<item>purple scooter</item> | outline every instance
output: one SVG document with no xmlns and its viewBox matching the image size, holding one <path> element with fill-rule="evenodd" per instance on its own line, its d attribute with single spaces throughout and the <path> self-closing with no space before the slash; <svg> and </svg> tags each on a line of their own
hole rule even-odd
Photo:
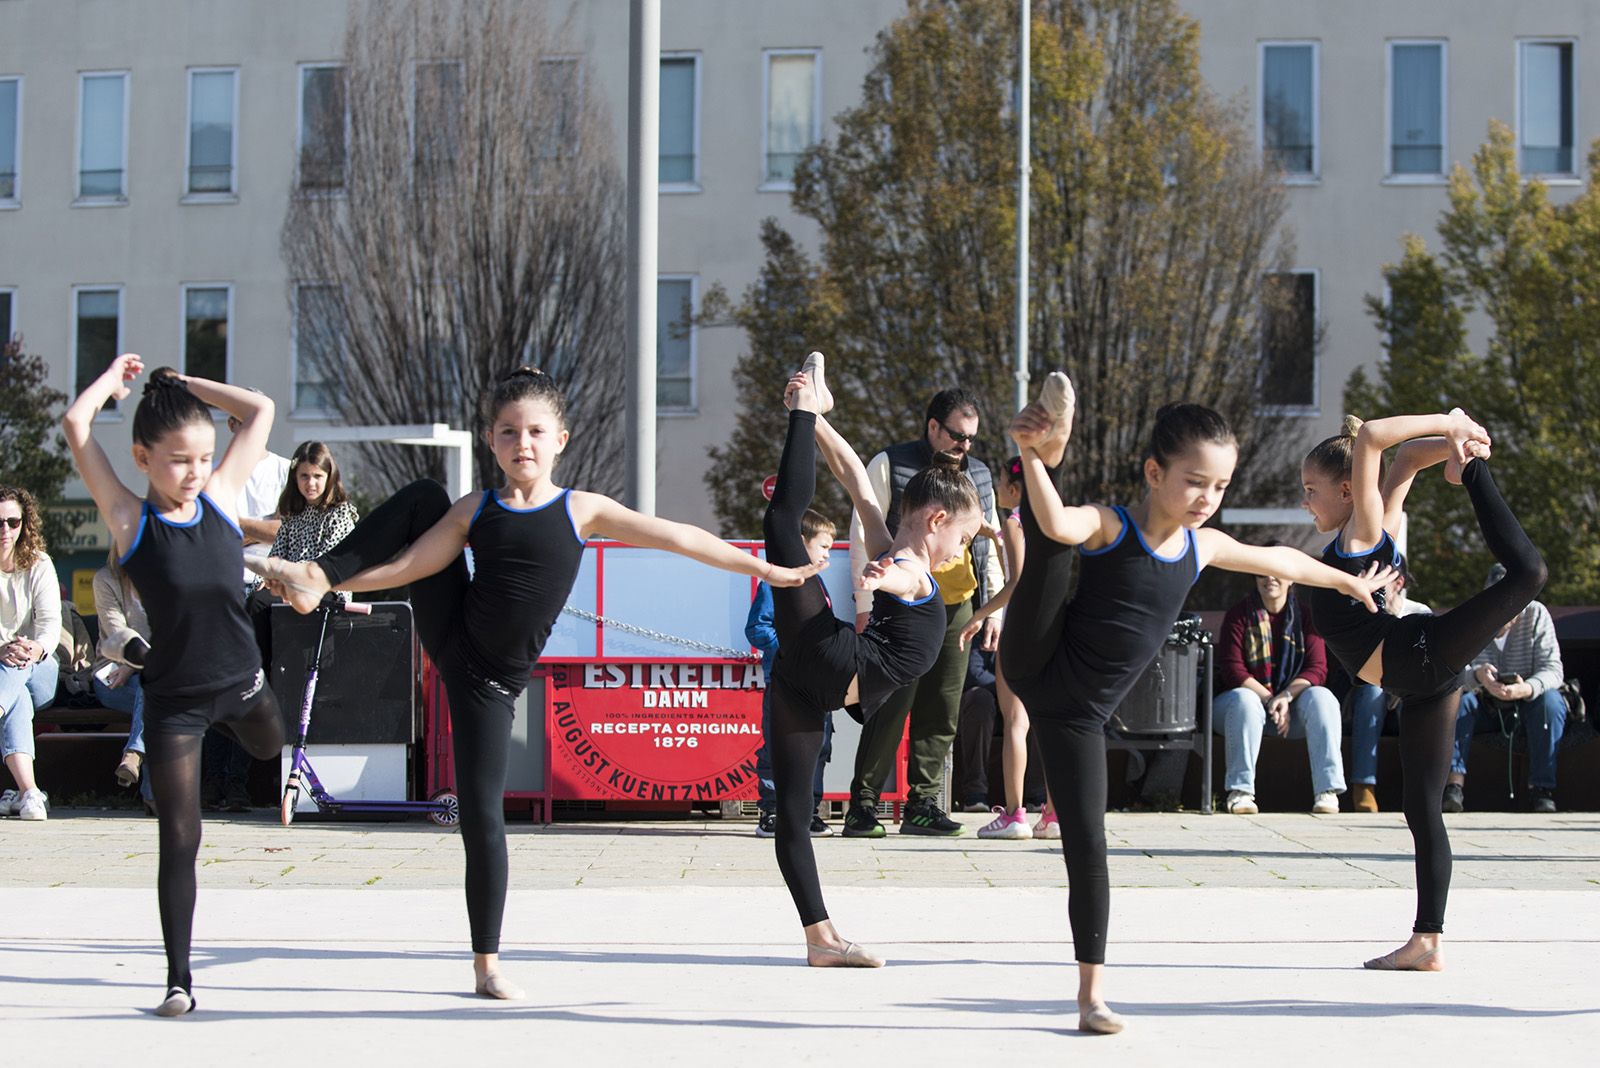
<svg viewBox="0 0 1600 1068">
<path fill-rule="evenodd" d="M 459 800 L 452 791 L 440 791 L 427 801 L 341 800 L 328 793 L 317 777 L 306 751 L 307 737 L 325 639 L 333 611 L 364 615 L 370 614 L 373 608 L 368 604 L 341 601 L 336 595 L 328 594 L 314 611 L 320 621 L 318 637 L 306 682 L 300 715 L 298 736 L 293 749 L 293 759 L 280 806 L 281 821 L 286 827 L 292 822 L 303 780 L 320 812 L 335 813 L 343 812 L 425 814 L 440 827 L 456 827 L 459 822 Z"/>
</svg>

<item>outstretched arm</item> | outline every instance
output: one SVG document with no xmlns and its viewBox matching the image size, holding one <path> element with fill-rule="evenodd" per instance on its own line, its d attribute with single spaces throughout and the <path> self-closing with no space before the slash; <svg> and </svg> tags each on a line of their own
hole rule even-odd
<svg viewBox="0 0 1600 1068">
<path fill-rule="evenodd" d="M 441 572 L 460 556 L 466 545 L 471 520 L 482 498 L 482 494 L 474 492 L 463 497 L 442 517 L 419 538 L 390 561 L 363 571 L 336 586 L 338 590 L 353 592 L 367 592 L 397 588 Z"/>
<path fill-rule="evenodd" d="M 1453 455 L 1463 463 L 1471 456 L 1470 443 L 1489 444 L 1488 433 L 1458 408 L 1447 414 L 1395 416 L 1372 420 L 1362 424 L 1356 436 L 1352 459 L 1351 488 L 1354 504 L 1352 519 L 1346 533 L 1346 548 L 1352 551 L 1364 551 L 1382 540 L 1389 500 L 1379 479 L 1384 450 L 1419 438 L 1442 437 L 1447 449 L 1444 460 Z M 1413 457 L 1412 463 L 1430 453 L 1418 451 Z M 1398 502 L 1403 504 L 1403 493 Z"/>
<path fill-rule="evenodd" d="M 598 535 L 635 545 L 673 552 L 724 570 L 756 577 L 778 587 L 798 586 L 822 569 L 816 563 L 800 568 L 779 567 L 734 547 L 699 527 L 638 513 L 602 495 L 588 492 L 573 492 L 572 497 L 573 514 L 583 538 Z"/>
<path fill-rule="evenodd" d="M 231 513 L 236 505 L 240 489 L 244 487 L 256 465 L 264 457 L 275 413 L 275 403 L 264 394 L 198 377 L 179 375 L 191 393 L 207 404 L 220 409 L 242 422 L 214 469 L 206 488 L 218 506 Z"/>
<path fill-rule="evenodd" d="M 1296 583 L 1335 589 L 1363 602 L 1371 612 L 1378 611 L 1371 593 L 1389 583 L 1395 573 L 1392 567 L 1380 567 L 1375 563 L 1361 575 L 1352 575 L 1329 566 L 1296 549 L 1285 546 L 1264 547 L 1242 544 L 1216 528 L 1202 528 L 1195 533 L 1203 567 L 1209 565 L 1232 571 L 1258 575 L 1271 575 Z"/>
<path fill-rule="evenodd" d="M 118 356 L 105 371 L 82 392 L 67 410 L 63 419 L 63 429 L 78 471 L 109 528 L 119 556 L 127 551 L 132 542 L 141 512 L 141 499 L 121 483 L 104 451 L 92 435 L 93 421 L 108 400 L 123 400 L 131 394 L 128 384 L 143 371 L 141 357 L 131 353 Z"/>
<path fill-rule="evenodd" d="M 884 514 L 870 482 L 866 468 L 850 444 L 828 422 L 824 416 L 818 415 L 816 421 L 815 440 L 832 473 L 850 497 L 862 525 L 864 544 L 869 558 L 873 558 L 888 550 L 893 542 L 886 525 Z"/>
</svg>

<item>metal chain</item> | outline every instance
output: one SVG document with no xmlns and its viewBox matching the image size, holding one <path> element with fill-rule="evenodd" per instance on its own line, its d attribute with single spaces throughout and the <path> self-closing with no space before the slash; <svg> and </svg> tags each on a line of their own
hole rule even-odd
<svg viewBox="0 0 1600 1068">
<path fill-rule="evenodd" d="M 680 646 L 724 658 L 745 661 L 756 661 L 761 658 L 747 650 L 740 650 L 662 632 L 603 616 L 568 604 L 563 609 L 564 613 L 573 615 L 583 620 L 657 642 Z"/>
</svg>

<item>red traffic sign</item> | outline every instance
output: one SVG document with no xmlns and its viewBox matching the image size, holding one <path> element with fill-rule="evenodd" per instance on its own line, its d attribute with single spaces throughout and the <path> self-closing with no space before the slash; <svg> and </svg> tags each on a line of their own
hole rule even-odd
<svg viewBox="0 0 1600 1068">
<path fill-rule="evenodd" d="M 766 500 L 770 501 L 774 495 L 777 479 L 777 475 L 770 475 L 762 483 L 761 490 L 763 495 Z"/>
</svg>

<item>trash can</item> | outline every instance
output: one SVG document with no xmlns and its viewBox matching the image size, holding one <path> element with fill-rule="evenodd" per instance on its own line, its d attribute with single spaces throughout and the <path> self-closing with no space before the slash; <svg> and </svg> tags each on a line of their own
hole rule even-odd
<svg viewBox="0 0 1600 1068">
<path fill-rule="evenodd" d="M 1211 641 L 1196 616 L 1186 616 L 1179 619 L 1156 657 L 1111 717 L 1110 729 L 1128 734 L 1186 734 L 1198 730 L 1198 695 L 1204 648 Z"/>
</svg>

